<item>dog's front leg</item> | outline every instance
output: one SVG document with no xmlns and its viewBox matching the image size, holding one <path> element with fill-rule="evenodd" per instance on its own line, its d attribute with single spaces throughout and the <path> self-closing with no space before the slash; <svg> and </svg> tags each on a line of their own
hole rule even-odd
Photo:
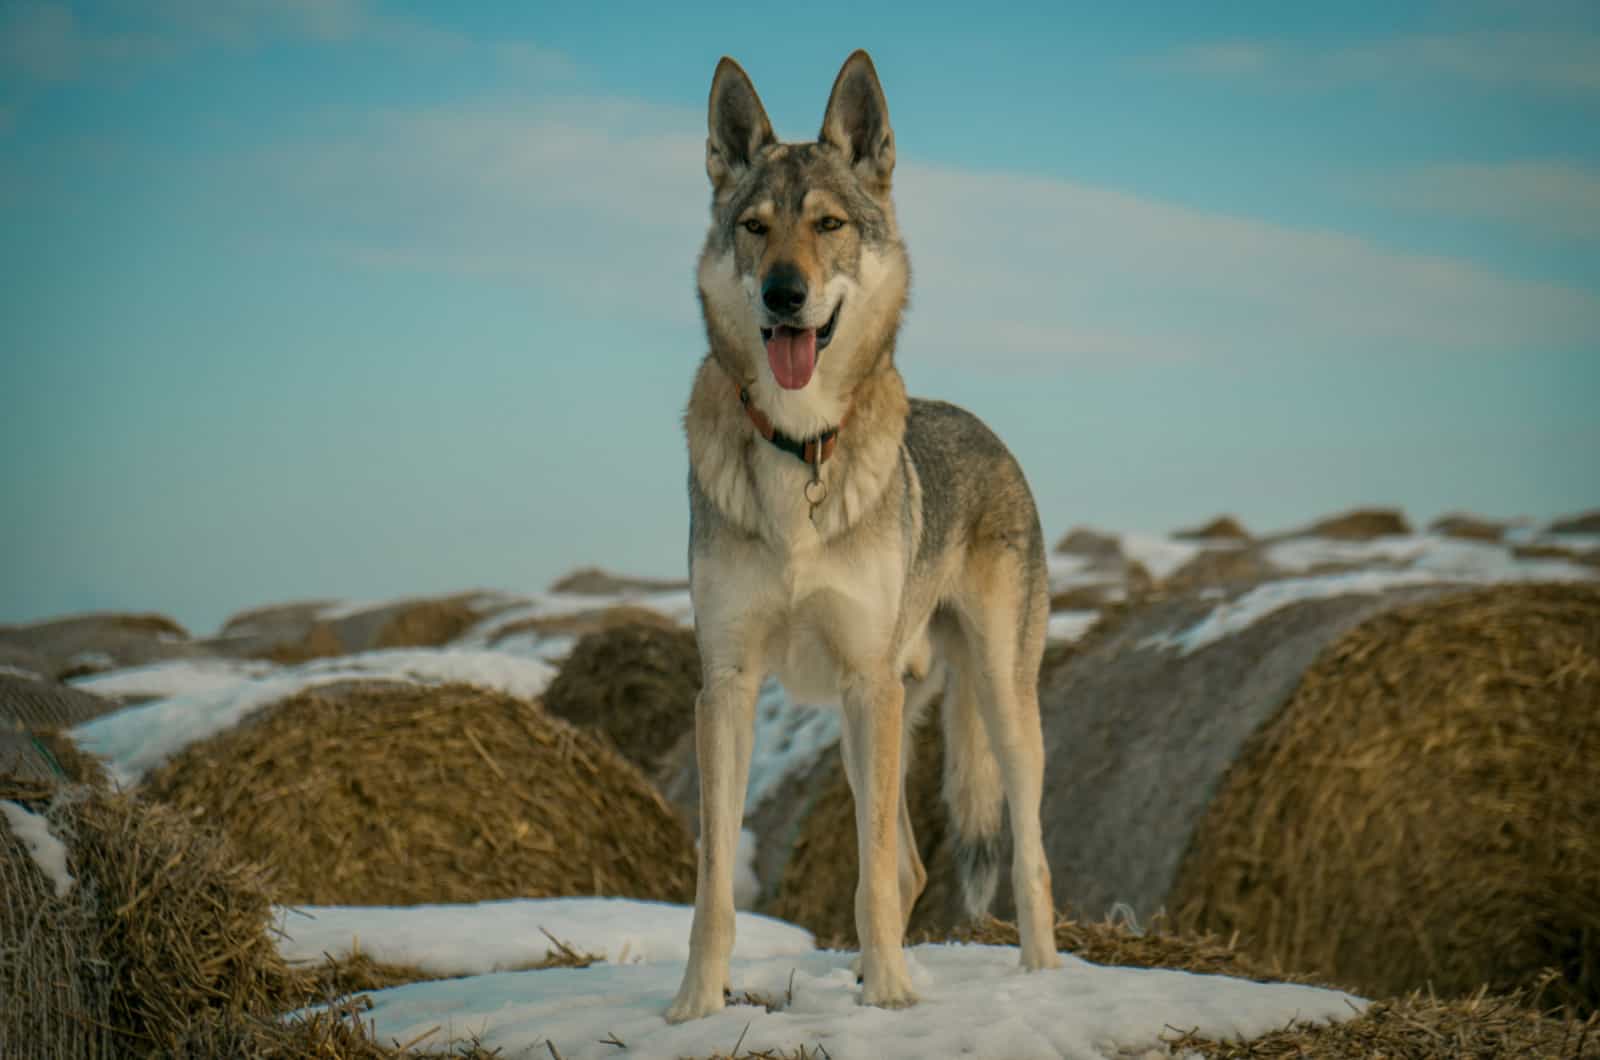
<svg viewBox="0 0 1600 1060">
<path fill-rule="evenodd" d="M 857 932 L 861 947 L 862 1003 L 891 1009 L 916 1003 L 902 947 L 905 922 L 899 890 L 899 821 L 904 687 L 896 674 L 884 674 L 847 682 L 844 691 L 843 753 L 855 803 L 858 844 L 858 881 L 855 906 Z"/>
<path fill-rule="evenodd" d="M 676 998 L 665 1014 L 668 1022 L 677 1023 L 705 1016 L 724 1008 L 724 991 L 729 987 L 729 961 L 734 941 L 735 919 L 733 868 L 741 824 L 752 746 L 756 680 L 745 670 L 729 670 L 711 674 L 698 697 L 695 710 L 697 759 L 700 776 L 700 835 L 696 896 L 688 964 Z"/>
</svg>

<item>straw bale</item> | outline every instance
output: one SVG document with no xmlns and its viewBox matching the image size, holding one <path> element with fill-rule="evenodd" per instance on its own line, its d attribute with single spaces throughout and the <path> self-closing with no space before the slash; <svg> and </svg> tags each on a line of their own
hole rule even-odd
<svg viewBox="0 0 1600 1060">
<path fill-rule="evenodd" d="M 596 732 L 647 773 L 653 772 L 683 734 L 693 729 L 694 706 L 701 682 L 700 660 L 693 631 L 636 621 L 584 636 L 577 643 L 544 693 L 544 706 L 552 715 Z"/>
<path fill-rule="evenodd" d="M 617 605 L 569 613 L 532 617 L 509 623 L 495 630 L 491 643 L 497 645 L 511 637 L 529 633 L 541 636 L 584 636 L 594 633 L 604 632 L 626 625 L 646 625 L 665 630 L 682 630 L 683 626 L 657 611 L 632 605 Z"/>
<path fill-rule="evenodd" d="M 1272 960 L 1386 996 L 1428 986 L 1445 997 L 1528 988 L 1554 967 L 1549 995 L 1582 1011 L 1594 1011 L 1600 995 L 1600 586 L 1576 585 L 1497 586 L 1392 610 L 1346 633 L 1306 670 L 1293 696 L 1245 745 L 1194 834 L 1169 900 L 1184 922 L 1240 938 Z"/>
<path fill-rule="evenodd" d="M 53 682 L 0 674 L 0 774 L 51 782 L 65 778 L 78 781 L 103 780 L 103 773 L 97 762 L 79 750 L 73 742 L 59 735 L 60 731 L 118 709 L 115 701 Z"/>
<path fill-rule="evenodd" d="M 687 831 L 635 767 L 591 736 L 547 714 L 539 705 L 480 688 L 353 682 L 305 691 L 259 713 L 247 724 L 185 750 L 146 780 L 145 791 L 193 818 L 216 821 L 246 857 L 273 866 L 273 897 L 288 904 L 407 904 L 571 895 L 608 895 L 672 901 L 689 900 L 693 891 L 693 850 Z"/>
<path fill-rule="evenodd" d="M 481 617 L 481 612 L 472 606 L 473 594 L 415 601 L 406 604 L 384 622 L 374 637 L 373 648 L 436 647 L 449 643 L 468 629 Z"/>
<path fill-rule="evenodd" d="M 116 667 L 139 665 L 165 659 L 208 654 L 190 640 L 184 628 L 172 619 L 160 614 L 99 612 L 62 617 L 23 625 L 0 626 L 0 644 L 15 652 L 25 653 L 36 662 L 26 667 L 46 677 L 65 678 Z"/>
<path fill-rule="evenodd" d="M 1162 582 L 1163 589 L 1170 591 L 1186 591 L 1207 588 L 1242 588 L 1268 579 L 1281 573 L 1268 561 L 1262 549 L 1247 546 L 1209 548 L 1197 553 Z"/>
<path fill-rule="evenodd" d="M 586 567 L 569 572 L 550 586 L 551 592 L 581 595 L 608 596 L 629 593 L 648 593 L 686 590 L 689 582 L 679 579 L 657 579 L 617 574 L 593 567 Z"/>
<path fill-rule="evenodd" d="M 1430 532 L 1454 538 L 1492 542 L 1501 542 L 1509 523 L 1493 520 L 1467 513 L 1449 513 L 1434 520 L 1428 527 Z"/>
<path fill-rule="evenodd" d="M 1251 535 L 1235 517 L 1226 514 L 1218 516 L 1201 526 L 1182 529 L 1173 532 L 1172 537 L 1181 540 L 1216 541 L 1237 541 L 1242 542 L 1251 540 Z"/>
<path fill-rule="evenodd" d="M 1085 527 L 1077 527 L 1070 530 L 1056 543 L 1054 551 L 1061 554 L 1079 555 L 1096 558 L 1122 557 L 1121 545 L 1117 538 Z"/>
<path fill-rule="evenodd" d="M 1402 512 L 1397 509 L 1383 508 L 1360 508 L 1324 518 L 1288 536 L 1312 536 L 1345 540 L 1369 540 L 1381 536 L 1410 534 L 1412 530 Z"/>
<path fill-rule="evenodd" d="M 1554 533 L 1600 533 L 1600 509 L 1594 509 L 1585 512 L 1556 519 L 1547 527 L 1547 532 Z"/>
</svg>

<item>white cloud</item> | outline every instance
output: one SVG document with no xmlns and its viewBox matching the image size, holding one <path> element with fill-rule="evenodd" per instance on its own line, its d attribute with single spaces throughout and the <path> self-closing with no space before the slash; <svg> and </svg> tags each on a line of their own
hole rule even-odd
<svg viewBox="0 0 1600 1060">
<path fill-rule="evenodd" d="M 1266 76 L 1277 82 L 1319 84 L 1431 76 L 1577 92 L 1600 91 L 1600 34 L 1589 30 L 1494 30 L 1399 36 L 1329 49 L 1265 39 L 1232 39 L 1181 46 L 1146 61 L 1156 68 L 1209 76 Z"/>
<path fill-rule="evenodd" d="M 1457 164 L 1425 166 L 1405 174 L 1385 188 L 1383 197 L 1406 207 L 1509 224 L 1546 236 L 1574 240 L 1600 240 L 1600 171 L 1570 163 L 1547 161 L 1520 161 L 1503 163 Z"/>
<path fill-rule="evenodd" d="M 897 193 L 916 276 L 907 347 L 1032 371 L 1071 358 L 1319 356 L 1368 353 L 1503 351 L 1591 346 L 1600 334 L 1600 300 L 1588 292 L 1514 279 L 1472 262 L 1400 252 L 1359 237 L 1208 212 L 1109 189 L 1043 177 L 975 172 L 907 161 L 897 173 Z M 693 321 L 692 263 L 703 237 L 707 203 L 700 113 L 621 100 L 572 99 L 519 108 L 486 106 L 402 112 L 258 159 L 273 194 L 289 193 L 312 226 L 360 264 L 527 277 L 589 309 L 681 324 Z"/>
</svg>

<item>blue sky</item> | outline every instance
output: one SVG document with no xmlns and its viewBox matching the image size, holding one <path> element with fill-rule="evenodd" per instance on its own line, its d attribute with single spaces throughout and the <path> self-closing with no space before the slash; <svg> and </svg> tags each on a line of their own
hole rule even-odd
<svg viewBox="0 0 1600 1060">
<path fill-rule="evenodd" d="M 898 142 L 897 194 L 916 279 L 899 361 L 914 391 L 963 403 L 989 419 L 1023 459 L 1052 537 L 1075 523 L 1165 529 L 1229 510 L 1263 531 L 1359 503 L 1401 504 L 1419 521 L 1453 508 L 1543 518 L 1600 504 L 1600 6 L 1484 0 L 1414 4 L 1057 5 L 1023 16 L 961 7 L 812 4 L 788 27 L 768 9 L 651 4 L 411 4 L 174 0 L 78 5 L 5 0 L 0 28 L 0 622 L 93 608 L 161 609 L 203 632 L 243 606 L 306 596 L 372 597 L 473 587 L 537 588 L 579 563 L 667 575 L 682 571 L 686 532 L 680 415 L 702 342 L 691 276 L 709 201 L 703 166 L 704 103 L 712 68 L 724 52 L 746 65 L 782 137 L 813 137 L 833 74 L 854 46 L 871 50 L 885 85 Z"/>
</svg>

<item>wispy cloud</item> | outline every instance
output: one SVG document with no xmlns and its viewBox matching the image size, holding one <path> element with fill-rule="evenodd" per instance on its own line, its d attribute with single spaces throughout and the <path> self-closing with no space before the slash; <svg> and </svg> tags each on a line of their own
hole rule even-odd
<svg viewBox="0 0 1600 1060">
<path fill-rule="evenodd" d="M 1600 171 L 1572 163 L 1552 161 L 1519 161 L 1503 163 L 1433 165 L 1419 168 L 1384 183 L 1381 196 L 1406 208 L 1466 217 L 1511 225 L 1545 237 L 1568 240 L 1600 240 Z"/>
<path fill-rule="evenodd" d="M 1035 371 L 1072 359 L 1294 357 L 1370 353 L 1500 351 L 1592 345 L 1600 334 L 1600 298 L 1583 291 L 1511 278 L 1469 261 L 1402 253 L 1358 237 L 1209 212 L 1109 189 L 1048 178 L 977 172 L 907 161 L 896 176 L 902 221 L 912 252 L 916 281 L 906 349 Z M 389 113 L 378 121 L 248 160 L 239 179 L 266 178 L 257 195 L 284 196 L 351 261 L 370 267 L 404 267 L 526 277 L 592 310 L 678 323 L 693 321 L 692 262 L 703 234 L 707 198 L 699 113 L 620 100 L 569 99 L 518 109 L 486 106 Z"/>
<path fill-rule="evenodd" d="M 1267 77 L 1279 82 L 1318 84 L 1424 77 L 1435 77 L 1583 93 L 1600 91 L 1600 34 L 1589 30 L 1560 31 L 1540 30 L 1491 30 L 1402 36 L 1328 48 L 1270 39 L 1231 39 L 1185 45 L 1146 60 L 1151 67 L 1189 74 L 1220 77 Z"/>
</svg>

